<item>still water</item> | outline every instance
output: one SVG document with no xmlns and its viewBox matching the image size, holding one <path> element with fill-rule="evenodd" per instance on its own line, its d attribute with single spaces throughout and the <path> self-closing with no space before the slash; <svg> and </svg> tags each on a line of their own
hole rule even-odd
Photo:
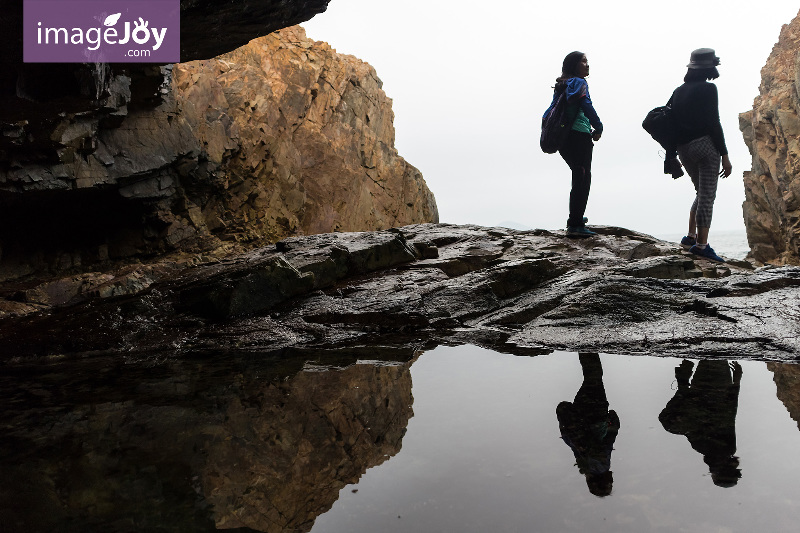
<svg viewBox="0 0 800 533">
<path fill-rule="evenodd" d="M 532 357 L 496 353 L 470 345 L 413 353 L 405 362 L 373 361 L 333 368 L 324 361 L 288 368 L 260 359 L 121 365 L 105 373 L 98 368 L 74 376 L 62 366 L 1 377 L 3 409 L 0 442 L 0 531 L 237 531 L 390 532 L 795 531 L 799 522 L 800 430 L 792 417 L 800 416 L 800 365 L 743 361 L 683 361 L 679 359 L 560 352 Z"/>
</svg>

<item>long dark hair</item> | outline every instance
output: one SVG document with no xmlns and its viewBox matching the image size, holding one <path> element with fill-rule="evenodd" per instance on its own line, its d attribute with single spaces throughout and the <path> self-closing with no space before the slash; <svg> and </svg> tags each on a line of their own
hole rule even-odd
<svg viewBox="0 0 800 533">
<path fill-rule="evenodd" d="M 684 82 L 694 82 L 711 80 L 719 78 L 719 73 L 716 67 L 707 67 L 709 68 L 695 69 L 689 68 L 684 78 Z"/>
<path fill-rule="evenodd" d="M 586 55 L 582 52 L 578 51 L 573 51 L 566 56 L 563 61 L 561 76 L 556 81 L 560 81 L 575 77 L 578 75 L 577 68 L 582 59 Z"/>
</svg>

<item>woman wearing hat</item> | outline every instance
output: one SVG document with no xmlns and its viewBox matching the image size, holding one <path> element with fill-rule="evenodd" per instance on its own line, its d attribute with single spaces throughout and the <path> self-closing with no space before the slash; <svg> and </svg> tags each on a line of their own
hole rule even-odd
<svg viewBox="0 0 800 533">
<path fill-rule="evenodd" d="M 572 184 L 569 201 L 569 217 L 567 223 L 567 235 L 571 237 L 590 237 L 597 234 L 585 227 L 587 220 L 584 216 L 588 200 L 591 183 L 591 169 L 593 146 L 593 141 L 598 141 L 602 135 L 603 125 L 594 109 L 588 90 L 588 85 L 585 79 L 589 74 L 589 64 L 584 52 L 575 51 L 567 55 L 563 60 L 561 77 L 557 77 L 551 109 L 561 92 L 565 91 L 569 106 L 566 112 L 568 121 L 572 126 L 563 145 L 558 151 L 570 168 L 572 176 Z"/>
<path fill-rule="evenodd" d="M 708 82 L 719 77 L 717 66 L 720 62 L 713 49 L 701 48 L 692 52 L 683 84 L 674 91 L 669 102 L 677 127 L 677 156 L 692 180 L 696 193 L 690 212 L 688 233 L 681 241 L 681 245 L 695 255 L 718 262 L 723 262 L 707 242 L 719 176 L 728 177 L 732 170 L 719 117 L 717 86 Z M 675 158 L 676 154 L 672 151 L 667 158 Z"/>
</svg>

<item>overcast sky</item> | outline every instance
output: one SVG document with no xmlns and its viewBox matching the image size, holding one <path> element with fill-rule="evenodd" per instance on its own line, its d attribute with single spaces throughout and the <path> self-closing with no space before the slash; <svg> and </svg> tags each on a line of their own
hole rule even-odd
<svg viewBox="0 0 800 533">
<path fill-rule="evenodd" d="M 647 110 L 665 103 L 684 76 L 691 51 L 701 47 L 713 47 L 721 58 L 719 88 L 722 123 L 734 171 L 730 178 L 720 181 L 710 239 L 713 244 L 713 231 L 744 229 L 742 172 L 751 168 L 751 159 L 738 128 L 738 114 L 751 109 L 760 84 L 760 73 L 781 29 L 799 13 L 797 1 L 676 0 L 666 3 L 613 0 L 600 1 L 542 2 L 527 0 L 405 0 L 396 3 L 371 0 L 331 0 L 327 11 L 303 25 L 310 39 L 325 41 L 341 53 L 354 55 L 374 66 L 388 96 L 393 99 L 397 149 L 404 158 L 419 169 L 436 198 L 442 222 L 491 226 L 511 222 L 531 228 L 557 229 L 565 227 L 571 174 L 560 156 L 543 154 L 538 145 L 541 116 L 551 101 L 553 84 L 565 55 L 574 50 L 584 51 L 590 62 L 589 90 L 605 129 L 603 137 L 594 147 L 592 188 L 586 213 L 592 224 L 617 225 L 656 235 L 684 233 L 694 190 L 687 176 L 675 181 L 663 174 L 658 145 L 640 127 Z"/>
</svg>

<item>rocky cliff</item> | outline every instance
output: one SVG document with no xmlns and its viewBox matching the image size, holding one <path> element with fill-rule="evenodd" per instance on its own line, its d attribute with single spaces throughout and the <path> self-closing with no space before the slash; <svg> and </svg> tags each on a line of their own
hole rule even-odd
<svg viewBox="0 0 800 533">
<path fill-rule="evenodd" d="M 203 179 L 188 211 L 194 227 L 205 226 L 207 232 L 223 232 L 247 239 L 276 240 L 292 234 L 385 229 L 420 221 L 439 220 L 436 204 L 419 171 L 402 159 L 395 149 L 391 101 L 386 95 L 373 67 L 355 58 L 338 54 L 325 43 L 308 40 L 302 28 L 292 27 L 256 40 L 235 51 L 212 60 L 177 65 L 173 73 L 177 107 L 199 141 L 209 166 L 225 169 Z"/>
<path fill-rule="evenodd" d="M 762 80 L 753 110 L 740 114 L 740 128 L 752 156 L 752 170 L 744 173 L 746 199 L 742 208 L 753 258 L 761 262 L 800 263 L 800 115 L 800 98 L 797 93 L 800 88 L 800 15 L 782 28 L 779 39 L 762 70 Z"/>
<path fill-rule="evenodd" d="M 373 68 L 351 56 L 339 55 L 326 44 L 311 42 L 297 26 L 263 37 L 218 58 L 166 66 L 72 65 L 36 75 L 27 67 L 19 69 L 13 88 L 0 96 L 0 281 L 41 273 L 77 273 L 104 269 L 113 262 L 140 260 L 175 252 L 227 252 L 278 240 L 289 235 L 334 231 L 370 230 L 438 219 L 435 201 L 419 172 L 400 157 L 395 149 L 391 105 Z M 263 29 L 265 17 L 272 25 L 322 11 L 328 2 L 228 2 L 186 2 L 187 18 L 182 17 L 182 45 L 189 46 L 188 58 L 227 51 L 221 48 Z M 213 45 L 208 33 L 216 7 L 224 18 L 237 14 L 243 27 Z M 59 83 L 61 78 L 78 80 L 76 88 Z M 280 3 L 287 13 L 270 17 Z"/>
</svg>

